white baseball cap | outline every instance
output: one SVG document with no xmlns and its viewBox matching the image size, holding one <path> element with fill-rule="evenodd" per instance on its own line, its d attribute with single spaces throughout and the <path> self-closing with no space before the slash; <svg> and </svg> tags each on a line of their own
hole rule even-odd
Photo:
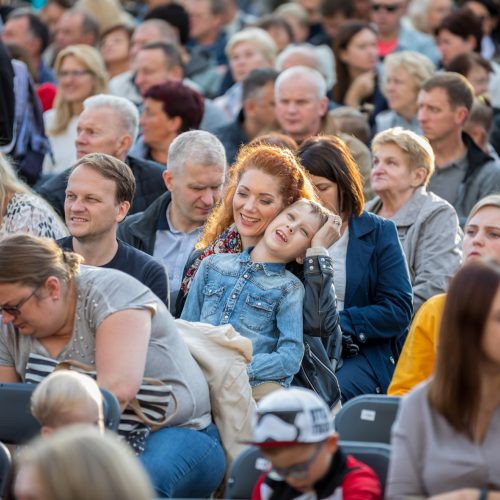
<svg viewBox="0 0 500 500">
<path fill-rule="evenodd" d="M 245 442 L 262 447 L 274 447 L 292 445 L 303 443 L 315 443 L 323 441 L 333 434 L 335 434 L 332 416 L 327 404 L 314 392 L 303 388 L 293 387 L 275 391 L 263 398 L 258 405 L 253 424 L 254 438 Z"/>
</svg>

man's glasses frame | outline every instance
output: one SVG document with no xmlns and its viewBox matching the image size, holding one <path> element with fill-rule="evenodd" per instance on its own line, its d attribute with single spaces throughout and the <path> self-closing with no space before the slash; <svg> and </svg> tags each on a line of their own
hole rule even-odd
<svg viewBox="0 0 500 500">
<path fill-rule="evenodd" d="M 21 312 L 20 310 L 35 294 L 42 286 L 38 286 L 38 287 L 34 289 L 32 293 L 28 296 L 20 301 L 17 305 L 8 305 L 0 306 L 0 315 L 4 313 L 4 312 L 15 318 L 17 318 Z"/>
<path fill-rule="evenodd" d="M 378 11 L 384 10 L 390 13 L 394 13 L 395 12 L 401 8 L 401 4 L 379 4 L 373 3 L 375 4 L 371 4 L 371 10 L 375 12 L 380 12 Z"/>
</svg>

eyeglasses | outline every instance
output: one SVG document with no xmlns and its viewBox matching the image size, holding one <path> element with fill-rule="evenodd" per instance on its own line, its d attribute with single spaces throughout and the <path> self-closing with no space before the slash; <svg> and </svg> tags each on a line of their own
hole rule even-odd
<svg viewBox="0 0 500 500">
<path fill-rule="evenodd" d="M 398 10 L 401 6 L 401 4 L 377 4 L 373 3 L 375 4 L 371 4 L 371 10 L 375 12 L 377 12 L 383 10 L 388 11 L 386 12 L 392 13 Z"/>
<path fill-rule="evenodd" d="M 30 300 L 40 288 L 40 286 L 36 288 L 35 288 L 31 294 L 27 297 L 23 299 L 17 304 L 12 306 L 8 305 L 0 306 L 0 314 L 4 313 L 4 312 L 15 318 L 17 318 L 21 312 L 20 310 L 22 306 Z"/>
<path fill-rule="evenodd" d="M 65 70 L 58 72 L 58 78 L 61 79 L 69 77 L 75 78 L 79 78 L 85 75 L 90 74 L 91 74 L 91 71 L 87 70 L 73 70 L 63 71 Z"/>
<path fill-rule="evenodd" d="M 326 441 L 323 441 L 317 448 L 311 457 L 305 462 L 288 467 L 279 467 L 273 466 L 272 470 L 277 474 L 283 478 L 292 477 L 298 480 L 305 480 L 309 473 L 309 469 L 314 462 L 318 457 L 326 444 Z"/>
</svg>

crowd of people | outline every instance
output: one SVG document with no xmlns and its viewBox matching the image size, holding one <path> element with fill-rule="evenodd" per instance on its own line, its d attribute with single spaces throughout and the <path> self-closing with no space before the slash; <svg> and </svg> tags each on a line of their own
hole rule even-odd
<svg viewBox="0 0 500 500">
<path fill-rule="evenodd" d="M 0 1 L 0 382 L 36 383 L 31 410 L 41 426 L 41 436 L 16 456 L 12 489 L 17 499 L 207 498 L 222 487 L 233 457 L 228 450 L 245 442 L 258 446 L 271 465 L 255 485 L 253 498 L 327 498 L 471 500 L 500 500 L 500 3 L 495 0 L 156 0 L 123 2 L 115 0 Z M 403 397 L 392 434 L 391 461 L 385 493 L 374 471 L 341 450 L 333 416 L 341 404 L 365 393 Z M 239 409 L 255 415 L 251 434 L 229 442 L 215 408 L 231 405 L 227 388 L 216 387 L 181 329 L 199 321 L 220 334 L 228 325 L 252 347 L 252 357 L 239 376 Z M 102 388 L 114 394 L 122 411 L 117 437 L 104 431 Z M 307 363 L 319 363 L 327 370 L 309 380 Z M 326 394 L 321 376 L 334 380 L 335 392 Z"/>
</svg>

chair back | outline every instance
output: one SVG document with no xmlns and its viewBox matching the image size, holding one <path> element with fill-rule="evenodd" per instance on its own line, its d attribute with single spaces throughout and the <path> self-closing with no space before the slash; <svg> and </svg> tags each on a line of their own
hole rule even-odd
<svg viewBox="0 0 500 500">
<path fill-rule="evenodd" d="M 32 393 L 36 387 L 36 384 L 14 383 L 0 383 L 0 407 L 2 410 L 0 413 L 0 441 L 9 444 L 23 444 L 39 434 L 40 432 L 40 424 L 31 413 L 31 397 Z M 116 432 L 121 413 L 119 404 L 115 396 L 109 391 L 101 389 L 103 395 L 104 405 L 105 427 Z"/>
<path fill-rule="evenodd" d="M 227 482 L 224 498 L 233 500 L 240 499 L 248 499 L 252 497 L 252 491 L 260 476 L 268 469 L 269 461 L 262 456 L 258 447 L 252 446 L 243 451 L 234 461 L 230 470 Z"/>
<path fill-rule="evenodd" d="M 0 442 L 0 500 L 6 497 L 9 484 L 12 464 L 12 460 L 11 455 L 8 449 L 4 444 Z"/>
<path fill-rule="evenodd" d="M 399 397 L 380 395 L 362 395 L 349 400 L 338 413 L 335 418 L 335 428 L 342 440 L 350 441 L 383 443 L 390 444 L 391 436 L 391 429 L 396 417 L 398 411 L 400 399 Z"/>
<path fill-rule="evenodd" d="M 345 454 L 351 455 L 356 459 L 372 468 L 379 479 L 382 487 L 382 492 L 384 493 L 385 489 L 390 459 L 391 450 L 390 445 L 382 443 L 371 443 L 347 441 L 340 441 L 340 447 Z"/>
</svg>

